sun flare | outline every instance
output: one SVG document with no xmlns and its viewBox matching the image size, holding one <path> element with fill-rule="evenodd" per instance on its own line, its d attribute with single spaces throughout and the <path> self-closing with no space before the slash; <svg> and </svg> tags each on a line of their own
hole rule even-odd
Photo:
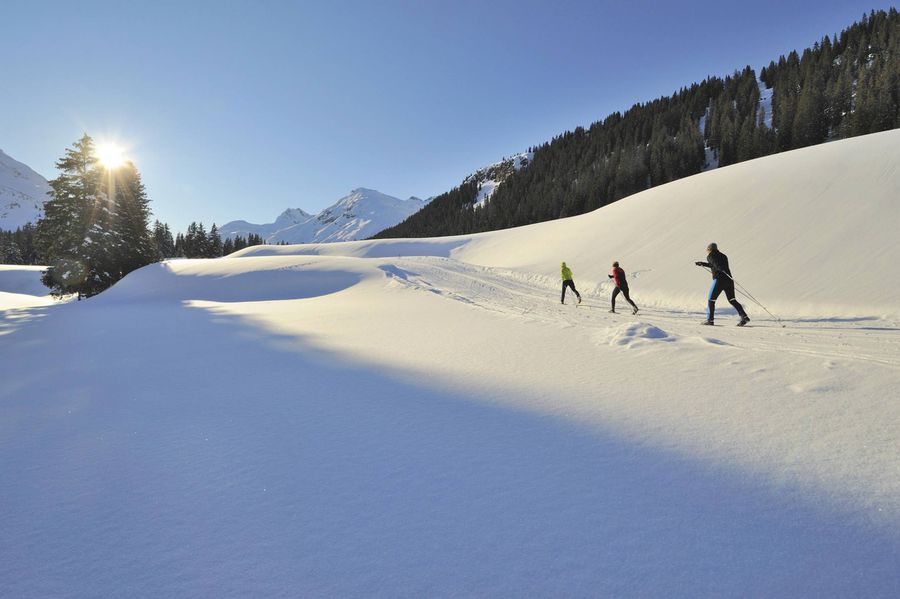
<svg viewBox="0 0 900 599">
<path fill-rule="evenodd" d="M 122 147 L 114 143 L 109 142 L 96 145 L 96 154 L 101 165 L 108 169 L 118 168 L 124 164 L 125 160 L 124 151 Z"/>
</svg>

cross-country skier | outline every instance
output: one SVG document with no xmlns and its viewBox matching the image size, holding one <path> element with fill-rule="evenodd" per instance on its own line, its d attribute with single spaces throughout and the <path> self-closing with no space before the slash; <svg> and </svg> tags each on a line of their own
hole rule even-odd
<svg viewBox="0 0 900 599">
<path fill-rule="evenodd" d="M 615 308 L 616 298 L 620 292 L 625 298 L 633 308 L 633 314 L 638 313 L 638 308 L 634 302 L 630 299 L 628 285 L 624 270 L 619 267 L 618 261 L 612 262 L 612 272 L 608 277 L 614 280 L 616 286 L 612 294 L 611 303 L 611 313 L 615 313 Z"/>
<path fill-rule="evenodd" d="M 716 243 L 710 243 L 707 248 L 708 262 L 697 261 L 695 265 L 709 268 L 712 273 L 712 283 L 708 297 L 707 320 L 700 324 L 709 325 L 714 325 L 715 303 L 717 298 L 724 291 L 729 302 L 734 306 L 741 318 L 737 326 L 745 326 L 750 320 L 740 303 L 735 299 L 734 282 L 729 268 L 727 256 L 719 251 Z"/>
<path fill-rule="evenodd" d="M 567 267 L 565 262 L 561 262 L 561 267 L 562 288 L 561 297 L 561 303 L 564 304 L 567 287 L 571 287 L 572 291 L 576 294 L 578 303 L 581 303 L 581 297 L 575 286 L 573 279 L 572 271 Z"/>
</svg>

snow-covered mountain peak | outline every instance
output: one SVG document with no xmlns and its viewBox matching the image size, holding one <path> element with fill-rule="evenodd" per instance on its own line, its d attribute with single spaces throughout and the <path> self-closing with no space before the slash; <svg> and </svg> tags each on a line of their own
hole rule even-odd
<svg viewBox="0 0 900 599">
<path fill-rule="evenodd" d="M 319 216 L 320 221 L 323 215 L 329 214 L 333 214 L 338 211 L 342 210 L 346 211 L 356 209 L 365 211 L 386 208 L 390 209 L 398 204 L 413 202 L 414 203 L 422 203 L 421 200 L 412 199 L 403 201 L 395 197 L 384 194 L 375 190 L 364 188 L 355 188 L 348 195 L 343 197 L 330 207 L 322 211 Z"/>
<path fill-rule="evenodd" d="M 369 188 L 357 187 L 313 217 L 301 209 L 290 209 L 283 212 L 274 223 L 257 225 L 241 221 L 228 222 L 219 229 L 223 237 L 244 236 L 250 233 L 260 234 L 268 243 L 288 242 L 297 243 L 344 241 L 364 239 L 400 222 L 423 207 L 428 202 L 414 197 L 405 201 Z"/>
<path fill-rule="evenodd" d="M 312 218 L 312 215 L 299 208 L 289 208 L 280 214 L 275 220 L 275 224 L 285 227 L 304 222 Z"/>
<path fill-rule="evenodd" d="M 43 215 L 43 206 L 50 188 L 47 180 L 26 165 L 12 158 L 0 149 L 0 230 L 13 230 L 30 222 L 34 223 Z"/>
</svg>

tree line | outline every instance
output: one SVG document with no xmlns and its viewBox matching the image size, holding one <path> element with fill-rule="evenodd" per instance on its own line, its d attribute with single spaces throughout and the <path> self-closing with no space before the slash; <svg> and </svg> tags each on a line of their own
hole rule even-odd
<svg viewBox="0 0 900 599">
<path fill-rule="evenodd" d="M 900 17 L 895 7 L 887 11 L 871 12 L 836 36 L 827 36 L 800 54 L 793 52 L 772 62 L 757 75 L 750 66 L 723 78 L 713 77 L 647 103 L 638 103 L 624 113 L 616 112 L 586 128 L 579 127 L 536 147 L 529 167 L 510 173 L 485 204 L 474 206 L 479 186 L 469 181 L 440 196 L 401 223 L 377 234 L 375 238 L 417 237 L 465 234 L 513 227 L 585 213 L 637 192 L 712 168 L 828 141 L 892 129 L 900 126 Z M 760 101 L 762 90 L 772 90 L 771 115 Z"/>
<path fill-rule="evenodd" d="M 246 237 L 239 235 L 222 240 L 215 222 L 207 233 L 203 223 L 192 222 L 185 233 L 177 233 L 174 237 L 168 224 L 156 220 L 151 229 L 154 262 L 174 258 L 215 258 L 225 256 L 250 246 L 261 245 L 268 243 L 259 234 L 250 233 Z M 43 257 L 34 241 L 36 226 L 29 223 L 12 231 L 0 231 L 0 264 L 39 265 L 45 264 L 49 261 Z"/>
<path fill-rule="evenodd" d="M 202 223 L 191 223 L 184 234 L 178 233 L 174 238 L 168 225 L 157 220 L 150 230 L 150 202 L 136 166 L 130 160 L 117 167 L 105 166 L 99 161 L 94 140 L 86 133 L 56 162 L 59 176 L 50 181 L 49 197 L 43 207 L 44 214 L 36 224 L 28 224 L 13 231 L 0 231 L 0 262 L 10 264 L 44 264 L 48 266 L 41 280 L 56 295 L 76 294 L 80 297 L 90 297 L 106 289 L 135 269 L 163 259 L 178 257 L 195 258 L 216 258 L 249 246 L 266 243 L 261 236 L 254 234 L 222 240 L 214 223 L 208 233 Z"/>
<path fill-rule="evenodd" d="M 267 243 L 259 234 L 250 233 L 245 237 L 238 235 L 222 240 L 217 226 L 214 222 L 208 232 L 202 222 L 192 222 L 187 228 L 186 233 L 179 233 L 173 238 L 169 225 L 156 220 L 153 226 L 153 237 L 158 259 L 181 258 L 218 258 L 248 247 Z"/>
</svg>

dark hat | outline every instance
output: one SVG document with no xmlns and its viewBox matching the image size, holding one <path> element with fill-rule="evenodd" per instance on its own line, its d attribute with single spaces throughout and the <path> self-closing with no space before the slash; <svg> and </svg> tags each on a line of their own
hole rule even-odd
<svg viewBox="0 0 900 599">
<path fill-rule="evenodd" d="M 710 251 L 716 251 L 718 250 L 717 243 L 713 242 L 712 242 L 707 246 L 707 250 Z"/>
</svg>

